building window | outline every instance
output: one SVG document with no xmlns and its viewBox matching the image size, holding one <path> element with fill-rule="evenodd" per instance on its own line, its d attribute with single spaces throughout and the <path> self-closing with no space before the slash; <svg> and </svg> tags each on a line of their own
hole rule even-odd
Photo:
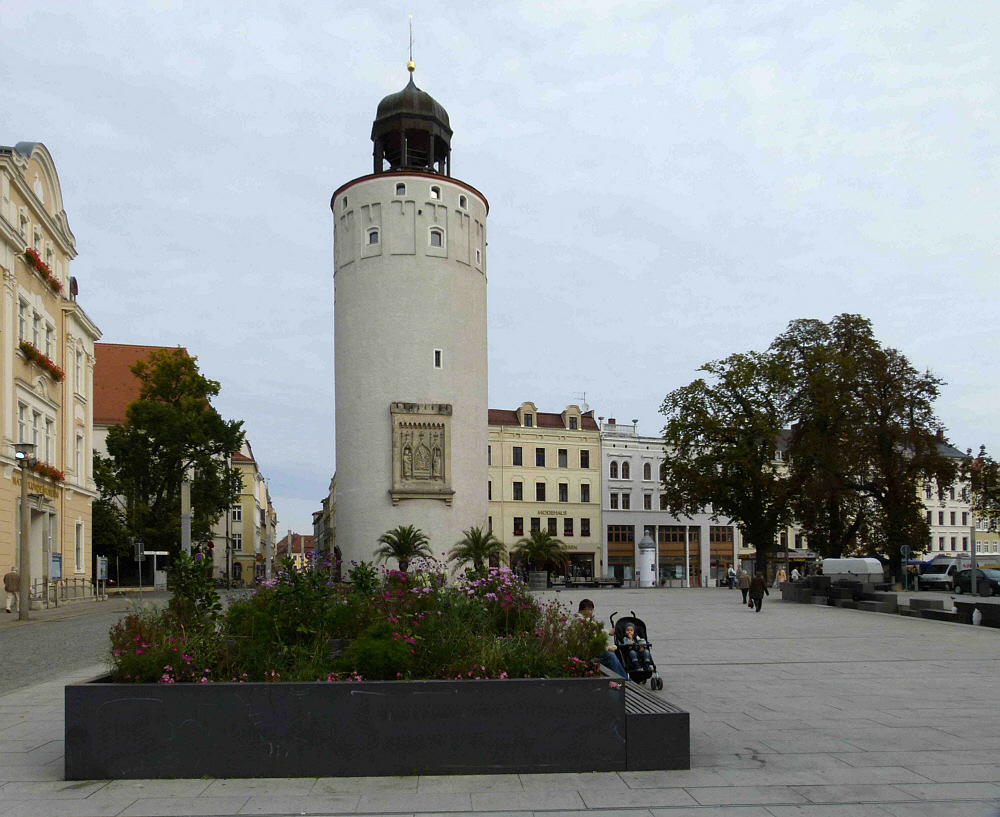
<svg viewBox="0 0 1000 817">
<path fill-rule="evenodd" d="M 968 498 L 968 489 L 967 487 L 963 487 L 961 491 L 961 499 L 965 502 Z"/>
<path fill-rule="evenodd" d="M 28 322 L 30 311 L 28 303 L 23 300 L 19 300 L 18 325 L 18 334 L 19 340 L 28 340 Z"/>
<path fill-rule="evenodd" d="M 626 461 L 621 464 L 621 475 L 622 479 L 630 479 L 630 464 Z"/>
<path fill-rule="evenodd" d="M 430 191 L 430 198 L 436 200 L 441 200 L 441 189 L 436 186 L 431 186 Z"/>
<path fill-rule="evenodd" d="M 523 415 L 524 421 L 523 423 L 525 427 L 533 427 L 533 415 L 529 413 L 526 413 Z"/>
<path fill-rule="evenodd" d="M 231 509 L 231 521 L 235 523 L 238 522 L 242 522 L 242 505 L 234 505 Z"/>
<path fill-rule="evenodd" d="M 652 510 L 652 494 L 645 493 L 643 499 L 643 504 L 644 510 Z"/>
<path fill-rule="evenodd" d="M 481 251 L 481 250 L 477 248 L 476 251 L 476 261 L 477 265 L 481 265 L 482 260 Z"/>
<path fill-rule="evenodd" d="M 584 537 L 590 537 L 590 518 L 581 518 L 580 523 L 580 535 Z"/>
<path fill-rule="evenodd" d="M 536 467 L 545 467 L 545 447 L 537 447 L 535 457 Z"/>
<path fill-rule="evenodd" d="M 32 320 L 32 343 L 37 348 L 42 348 L 42 342 L 41 338 L 42 334 L 42 325 L 41 316 L 36 312 L 34 312 Z"/>
<path fill-rule="evenodd" d="M 395 189 L 395 196 L 406 196 L 406 185 L 403 183 L 397 183 Z"/>
<path fill-rule="evenodd" d="M 926 520 L 928 525 L 932 525 L 933 524 L 932 517 L 932 512 L 927 510 L 926 515 Z"/>
<path fill-rule="evenodd" d="M 439 248 L 443 247 L 444 234 L 443 231 L 437 228 L 433 228 L 430 230 L 429 241 L 430 246 Z"/>
<path fill-rule="evenodd" d="M 962 516 L 962 525 L 967 527 L 968 523 L 968 513 L 963 511 Z"/>
<path fill-rule="evenodd" d="M 368 231 L 367 236 L 367 243 L 370 245 L 375 245 L 379 243 L 379 233 L 378 229 L 373 228 Z"/>
<path fill-rule="evenodd" d="M 233 533 L 231 536 L 232 546 L 232 550 L 236 552 L 242 552 L 242 533 Z"/>
<path fill-rule="evenodd" d="M 630 510 L 630 493 L 624 491 L 621 496 L 621 508 L 624 510 Z"/>
<path fill-rule="evenodd" d="M 493 530 L 493 527 L 492 516 L 488 517 L 488 530 L 491 534 Z"/>
<path fill-rule="evenodd" d="M 941 536 L 938 541 L 939 551 L 944 551 L 945 549 L 945 537 Z"/>
<path fill-rule="evenodd" d="M 952 487 L 949 490 L 950 497 L 951 501 L 955 499 L 955 489 L 956 488 Z"/>
<path fill-rule="evenodd" d="M 522 447 L 518 446 L 514 446 L 512 449 L 512 464 L 515 466 L 522 466 Z"/>
<path fill-rule="evenodd" d="M 951 537 L 950 540 L 951 551 L 954 552 L 957 550 L 957 546 L 956 537 Z"/>
<path fill-rule="evenodd" d="M 939 510 L 938 515 L 938 525 L 944 525 L 944 512 Z"/>
<path fill-rule="evenodd" d="M 77 522 L 75 526 L 75 572 L 84 572 L 84 522 Z"/>
<path fill-rule="evenodd" d="M 342 209 L 346 209 L 348 205 L 348 199 L 345 195 L 342 199 Z"/>
<path fill-rule="evenodd" d="M 924 486 L 925 498 L 930 499 L 932 496 L 932 489 L 929 483 Z"/>
<path fill-rule="evenodd" d="M 488 445 L 487 449 L 487 453 L 488 465 L 492 465 L 492 449 L 491 445 Z"/>
<path fill-rule="evenodd" d="M 569 417 L 569 430 L 578 430 L 578 418 L 574 417 Z"/>
<path fill-rule="evenodd" d="M 568 483 L 559 483 L 558 488 L 558 500 L 560 503 L 564 503 L 568 502 Z"/>
<path fill-rule="evenodd" d="M 79 478 L 82 478 L 84 474 L 84 457 L 83 453 L 84 449 L 84 438 L 82 434 L 78 434 L 76 437 L 75 462 L 75 472 Z M 48 448 L 48 438 L 47 440 L 47 450 Z"/>
<path fill-rule="evenodd" d="M 45 422 L 44 453 L 44 461 L 53 465 L 55 454 L 55 421 L 46 417 Z M 77 437 L 77 462 L 76 473 L 81 473 L 82 457 L 82 436 Z"/>
<path fill-rule="evenodd" d="M 643 467 L 643 479 L 648 481 L 652 479 L 651 470 L 651 463 L 645 463 Z"/>
<path fill-rule="evenodd" d="M 659 510 L 667 510 L 667 496 L 664 494 L 659 494 Z"/>
<path fill-rule="evenodd" d="M 47 357 L 54 360 L 54 327 L 50 324 L 46 324 L 45 329 L 45 333 L 44 350 Z"/>
<path fill-rule="evenodd" d="M 557 528 L 557 519 L 553 517 L 549 517 L 547 520 L 547 527 L 548 533 L 552 536 L 556 536 L 558 531 Z"/>
<path fill-rule="evenodd" d="M 440 349 L 434 349 L 434 369 L 443 369 L 443 351 Z"/>
<path fill-rule="evenodd" d="M 40 446 L 42 418 L 41 412 L 33 411 L 32 414 L 32 426 L 31 433 L 32 437 L 31 441 L 35 446 L 36 455 Z"/>
<path fill-rule="evenodd" d="M 20 403 L 18 405 L 18 442 L 26 442 L 27 440 L 28 429 L 27 424 L 27 405 Z"/>
<path fill-rule="evenodd" d="M 558 449 L 558 468 L 568 468 L 568 449 Z"/>
<path fill-rule="evenodd" d="M 513 484 L 513 501 L 523 501 L 523 483 L 520 481 L 514 481 Z"/>
<path fill-rule="evenodd" d="M 492 500 L 492 481 L 488 479 L 488 500 Z"/>
<path fill-rule="evenodd" d="M 952 511 L 951 513 L 950 511 L 950 525 L 954 526 L 956 523 L 956 512 Z"/>
<path fill-rule="evenodd" d="M 580 487 L 580 503 L 590 503 L 590 488 L 589 484 L 582 484 Z"/>
<path fill-rule="evenodd" d="M 618 479 L 618 465 L 617 461 L 611 461 L 609 468 L 609 477 L 613 479 Z"/>
<path fill-rule="evenodd" d="M 610 509 L 618 509 L 619 505 L 619 500 L 618 493 L 612 492 L 610 495 Z"/>
<path fill-rule="evenodd" d="M 523 517 L 514 517 L 513 522 L 513 534 L 516 536 L 523 536 Z"/>
<path fill-rule="evenodd" d="M 543 482 L 536 482 L 536 501 L 540 502 L 544 502 L 546 498 L 546 484 Z"/>
<path fill-rule="evenodd" d="M 574 526 L 573 519 L 569 517 L 564 519 L 563 532 L 563 536 L 568 537 L 572 537 L 574 534 Z"/>
<path fill-rule="evenodd" d="M 967 550 L 968 548 L 968 537 L 963 537 L 962 540 L 962 548 L 963 552 Z"/>
<path fill-rule="evenodd" d="M 530 527 L 531 533 L 537 533 L 541 531 L 540 522 L 540 518 L 534 517 L 531 520 Z"/>
<path fill-rule="evenodd" d="M 460 208 L 464 209 L 468 209 L 468 201 L 466 195 L 460 195 L 459 204 Z"/>
</svg>

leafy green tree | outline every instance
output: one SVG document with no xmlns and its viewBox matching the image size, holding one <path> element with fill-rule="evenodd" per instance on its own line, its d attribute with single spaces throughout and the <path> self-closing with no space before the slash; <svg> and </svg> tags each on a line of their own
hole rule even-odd
<svg viewBox="0 0 1000 817">
<path fill-rule="evenodd" d="M 664 501 L 669 512 L 679 517 L 710 511 L 714 518 L 727 517 L 738 525 L 746 542 L 755 548 L 758 573 L 766 569 L 768 551 L 774 550 L 778 532 L 790 519 L 787 471 L 775 457 L 786 416 L 785 406 L 790 382 L 776 355 L 765 353 L 745 353 L 705 364 L 699 369 L 708 375 L 668 394 L 659 410 L 668 418 L 663 433 L 666 451 L 661 473 Z"/>
<path fill-rule="evenodd" d="M 985 521 L 989 531 L 996 531 L 1000 525 L 1000 465 L 988 454 L 986 447 L 982 445 L 977 456 L 973 459 L 970 448 L 968 459 L 963 463 L 962 474 L 963 481 L 968 482 L 971 493 L 971 511 L 974 518 Z"/>
<path fill-rule="evenodd" d="M 544 570 L 551 568 L 565 567 L 569 563 L 572 547 L 568 546 L 561 540 L 555 537 L 547 531 L 541 530 L 531 532 L 530 536 L 518 540 L 512 552 L 513 557 L 528 564 L 529 569 Z"/>
<path fill-rule="evenodd" d="M 107 440 L 108 458 L 96 460 L 95 467 L 104 499 L 116 497 L 121 504 L 123 523 L 130 536 L 144 542 L 147 549 L 180 552 L 180 488 L 186 474 L 192 470 L 192 540 L 209 539 L 214 522 L 234 503 L 242 487 L 239 473 L 226 463 L 226 457 L 239 449 L 244 438 L 241 421 L 224 421 L 209 401 L 219 393 L 220 383 L 205 378 L 198 369 L 197 362 L 182 349 L 160 349 L 131 368 L 140 383 L 140 397 L 127 407 L 125 424 L 110 428 Z"/>
<path fill-rule="evenodd" d="M 470 527 L 464 534 L 462 539 L 449 551 L 448 559 L 460 566 L 471 564 L 474 571 L 480 574 L 485 573 L 486 567 L 491 560 L 495 559 L 502 563 L 506 551 L 503 543 L 495 537 L 492 531 L 486 531 L 481 527 Z"/>
<path fill-rule="evenodd" d="M 956 474 L 955 461 L 940 451 L 943 429 L 932 408 L 942 381 L 928 372 L 918 372 L 900 351 L 883 346 L 874 336 L 869 319 L 845 313 L 826 323 L 816 320 L 795 320 L 770 348 L 792 375 L 794 385 L 786 406 L 793 421 L 788 446 L 792 509 L 812 548 L 829 557 L 878 549 L 896 561 L 904 544 L 921 550 L 929 534 L 919 491 L 925 481 L 935 480 L 940 489 L 952 484 Z"/>
<path fill-rule="evenodd" d="M 123 505 L 118 498 L 114 496 L 112 488 L 114 479 L 109 467 L 108 461 L 94 454 L 94 476 L 100 496 L 92 502 L 92 538 L 95 555 L 113 558 L 130 556 L 131 546 L 128 529 L 126 525 Z"/>
<path fill-rule="evenodd" d="M 412 525 L 400 526 L 385 533 L 378 540 L 380 546 L 374 554 L 380 562 L 386 562 L 391 558 L 397 560 L 400 572 L 404 573 L 408 571 L 410 562 L 417 558 L 433 558 L 429 545 L 428 537 L 419 529 Z"/>
</svg>

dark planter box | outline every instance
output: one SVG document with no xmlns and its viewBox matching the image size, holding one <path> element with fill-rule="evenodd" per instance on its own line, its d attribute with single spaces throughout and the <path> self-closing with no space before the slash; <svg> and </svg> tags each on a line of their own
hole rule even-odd
<svg viewBox="0 0 1000 817">
<path fill-rule="evenodd" d="M 333 683 L 114 684 L 106 678 L 65 687 L 65 774 L 67 780 L 97 779 L 370 776 L 425 774 L 616 771 L 628 770 L 625 684 L 607 678 Z M 678 768 L 679 758 L 687 758 L 689 734 L 685 728 L 683 749 L 658 743 L 643 752 L 644 768 Z"/>
</svg>

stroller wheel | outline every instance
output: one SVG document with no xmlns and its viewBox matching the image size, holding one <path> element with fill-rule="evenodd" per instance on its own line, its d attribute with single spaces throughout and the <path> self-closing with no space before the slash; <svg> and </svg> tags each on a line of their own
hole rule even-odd
<svg viewBox="0 0 1000 817">
<path fill-rule="evenodd" d="M 656 677 L 651 679 L 651 689 L 656 690 L 663 690 L 663 683 L 662 678 Z"/>
</svg>

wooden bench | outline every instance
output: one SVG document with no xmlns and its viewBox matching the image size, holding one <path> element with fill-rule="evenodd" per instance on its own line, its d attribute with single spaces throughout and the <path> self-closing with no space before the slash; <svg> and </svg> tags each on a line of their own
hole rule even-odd
<svg viewBox="0 0 1000 817">
<path fill-rule="evenodd" d="M 625 681 L 626 738 L 626 766 L 629 771 L 664 769 L 673 770 L 690 769 L 690 715 L 657 693 L 631 681 Z"/>
</svg>

